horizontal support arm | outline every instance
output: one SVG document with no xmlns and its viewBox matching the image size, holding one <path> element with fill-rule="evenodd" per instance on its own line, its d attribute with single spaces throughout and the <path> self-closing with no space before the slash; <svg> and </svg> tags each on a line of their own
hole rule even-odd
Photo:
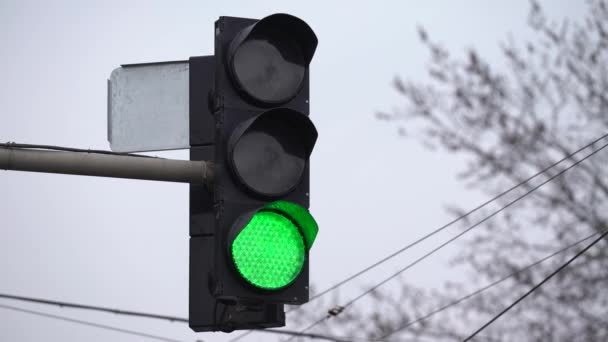
<svg viewBox="0 0 608 342">
<path fill-rule="evenodd" d="M 211 185 L 212 181 L 212 174 L 209 162 L 140 157 L 136 156 L 103 154 L 82 152 L 65 152 L 4 147 L 0 147 L 0 169 L 78 175 L 119 178 L 174 182 Z"/>
</svg>

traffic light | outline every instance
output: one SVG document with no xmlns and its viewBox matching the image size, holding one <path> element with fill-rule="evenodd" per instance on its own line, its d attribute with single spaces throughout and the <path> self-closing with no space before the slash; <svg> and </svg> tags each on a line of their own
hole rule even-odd
<svg viewBox="0 0 608 342">
<path fill-rule="evenodd" d="M 301 304 L 308 301 L 309 281 L 308 277 L 309 253 L 318 232 L 318 226 L 309 210 L 309 159 L 317 138 L 317 131 L 309 116 L 309 66 L 317 45 L 317 38 L 309 26 L 299 18 L 285 14 L 274 14 L 259 20 L 221 16 L 215 25 L 215 56 L 194 57 L 189 60 L 190 86 L 190 140 L 192 160 L 208 160 L 212 162 L 213 182 L 212 189 L 191 185 L 190 201 L 190 327 L 196 331 L 248 329 L 283 326 L 285 322 L 284 304 Z"/>
</svg>

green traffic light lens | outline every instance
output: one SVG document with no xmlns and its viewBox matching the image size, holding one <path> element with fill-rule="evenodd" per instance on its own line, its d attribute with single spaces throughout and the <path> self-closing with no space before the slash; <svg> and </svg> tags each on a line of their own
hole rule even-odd
<svg viewBox="0 0 608 342">
<path fill-rule="evenodd" d="M 292 220 L 274 211 L 258 211 L 234 239 L 231 246 L 232 257 L 237 270 L 244 279 L 255 287 L 268 290 L 276 290 L 287 286 L 292 283 L 302 270 L 305 260 L 307 247 L 304 238 Z"/>
</svg>

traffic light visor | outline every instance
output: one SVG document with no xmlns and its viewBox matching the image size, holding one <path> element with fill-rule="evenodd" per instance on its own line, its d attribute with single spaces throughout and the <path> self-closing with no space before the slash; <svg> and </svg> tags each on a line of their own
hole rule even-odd
<svg viewBox="0 0 608 342">
<path fill-rule="evenodd" d="M 317 45 L 317 39 L 313 31 L 305 22 L 298 18 L 287 14 L 275 14 L 264 18 L 242 30 L 231 42 L 228 55 L 228 67 L 233 80 L 238 88 L 256 101 L 270 105 L 285 103 L 296 95 L 302 86 L 308 66 L 311 60 Z"/>
<path fill-rule="evenodd" d="M 306 115 L 294 110 L 283 108 L 276 108 L 265 112 L 237 126 L 230 138 L 228 147 L 229 157 L 234 173 L 241 183 L 257 194 L 268 197 L 276 197 L 284 195 L 292 191 L 300 182 L 305 170 L 308 159 L 318 136 L 315 126 Z"/>
<path fill-rule="evenodd" d="M 296 279 L 303 269 L 308 252 L 318 232 L 318 227 L 314 219 L 306 209 L 294 203 L 283 201 L 276 201 L 262 208 L 254 213 L 238 220 L 232 230 L 229 248 L 233 263 L 240 276 L 251 285 L 263 290 L 278 290 L 288 286 Z"/>
</svg>

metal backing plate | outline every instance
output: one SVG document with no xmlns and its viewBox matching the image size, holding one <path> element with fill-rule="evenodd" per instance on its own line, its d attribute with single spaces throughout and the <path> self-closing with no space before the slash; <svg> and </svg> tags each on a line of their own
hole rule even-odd
<svg viewBox="0 0 608 342">
<path fill-rule="evenodd" d="M 120 152 L 134 152 L 179 149 L 189 148 L 189 65 L 188 61 L 145 64 L 125 65 L 113 71 L 108 82 L 108 140 L 113 151 Z"/>
</svg>

